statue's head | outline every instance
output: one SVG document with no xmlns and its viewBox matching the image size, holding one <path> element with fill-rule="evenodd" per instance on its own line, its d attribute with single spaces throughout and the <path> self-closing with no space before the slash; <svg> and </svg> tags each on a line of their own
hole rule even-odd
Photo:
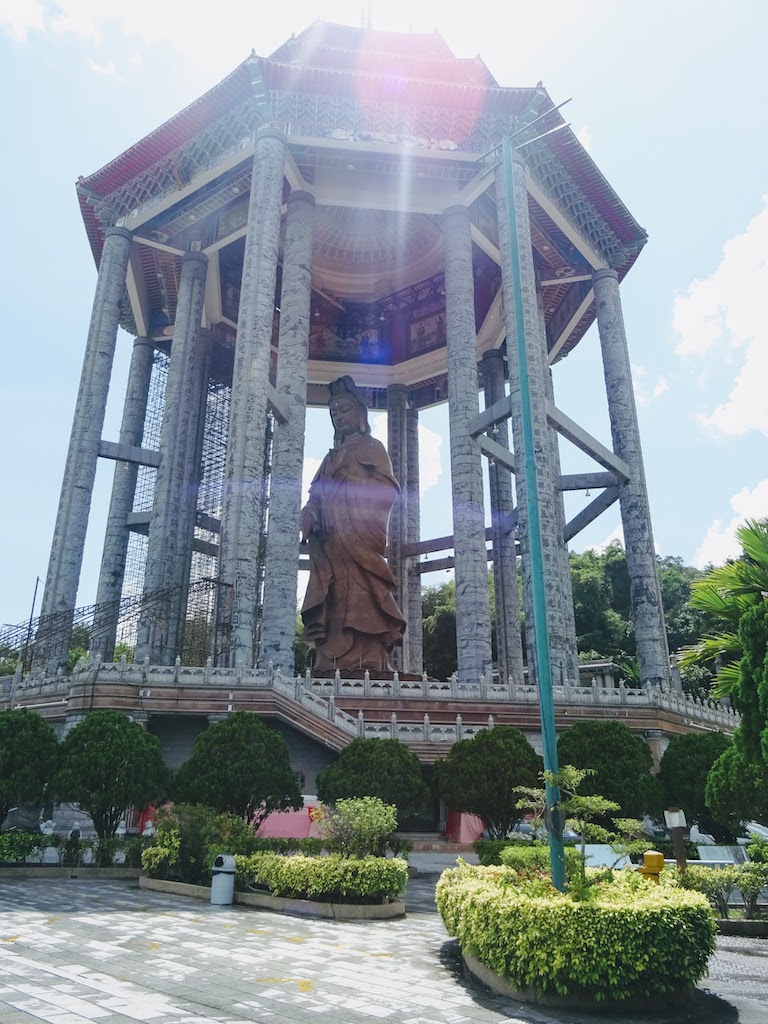
<svg viewBox="0 0 768 1024">
<path fill-rule="evenodd" d="M 330 393 L 329 408 L 335 431 L 334 438 L 337 442 L 356 433 L 366 434 L 370 433 L 367 404 L 364 397 L 349 375 L 345 375 L 332 382 L 329 386 Z"/>
</svg>

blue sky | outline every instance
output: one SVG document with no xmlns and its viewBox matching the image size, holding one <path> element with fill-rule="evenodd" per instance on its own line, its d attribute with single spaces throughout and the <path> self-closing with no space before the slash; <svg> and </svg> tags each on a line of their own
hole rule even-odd
<svg viewBox="0 0 768 1024">
<path fill-rule="evenodd" d="M 564 112 L 599 166 L 651 239 L 623 286 L 624 309 L 633 366 L 657 550 L 700 565 L 734 554 L 733 529 L 746 516 L 768 515 L 768 398 L 768 328 L 761 301 L 768 293 L 768 80 L 765 51 L 768 5 L 761 0 L 629 4 L 615 0 L 539 4 L 477 0 L 470 4 L 373 2 L 375 28 L 426 31 L 438 28 L 459 57 L 480 54 L 503 86 L 544 84 L 556 101 L 574 97 Z M 359 25 L 361 2 L 295 0 L 282 9 L 245 0 L 220 0 L 212 9 L 163 0 L 57 0 L 0 0 L 0 87 L 4 96 L 2 176 L 5 244 L 2 258 L 3 372 L 0 384 L 0 430 L 5 490 L 0 515 L 4 543 L 0 622 L 18 622 L 29 614 L 36 575 L 44 577 L 94 288 L 95 270 L 76 202 L 75 179 L 93 172 L 217 82 L 252 50 L 266 55 L 317 17 Z M 606 443 L 610 437 L 595 329 L 555 369 L 556 402 L 565 412 Z M 423 494 L 422 533 L 426 537 L 450 533 L 446 416 L 438 411 L 424 415 L 423 478 L 435 481 Z M 112 466 L 100 467 L 79 601 L 92 602 Z M 116 437 L 130 340 L 121 336 L 105 435 Z M 620 521 L 614 509 L 576 538 L 575 549 L 600 545 L 616 533 Z M 330 442 L 325 413 L 318 413 L 308 462 L 319 459 Z M 587 467 L 564 446 L 564 470 Z M 570 512 L 586 499 L 575 495 Z"/>
</svg>

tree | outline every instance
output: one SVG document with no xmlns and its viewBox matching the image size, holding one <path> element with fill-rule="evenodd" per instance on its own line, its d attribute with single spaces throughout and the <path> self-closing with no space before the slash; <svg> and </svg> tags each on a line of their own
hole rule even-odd
<svg viewBox="0 0 768 1024">
<path fill-rule="evenodd" d="M 447 757 L 435 765 L 435 777 L 438 793 L 451 809 L 475 814 L 480 817 L 492 838 L 503 838 L 511 829 L 520 816 L 514 788 L 518 786 L 534 787 L 542 767 L 542 760 L 519 729 L 509 726 L 499 726 L 477 733 L 473 738 L 457 742 L 451 749 Z"/>
<path fill-rule="evenodd" d="M 312 663 L 313 650 L 304 640 L 304 626 L 301 614 L 298 610 L 296 616 L 296 625 L 295 638 L 293 648 L 294 658 L 293 673 L 303 676 L 306 670 Z"/>
<path fill-rule="evenodd" d="M 291 767 L 287 743 L 281 735 L 268 727 L 254 713 L 239 711 L 210 726 L 196 738 L 191 758 L 179 769 L 173 787 L 175 798 L 190 803 L 203 804 L 217 810 L 254 818 L 256 826 L 272 811 L 303 807 L 296 774 Z"/>
<path fill-rule="evenodd" d="M 662 757 L 658 778 L 662 787 L 664 807 L 679 807 L 684 811 L 688 825 L 697 824 L 700 830 L 724 842 L 732 841 L 732 834 L 715 820 L 705 802 L 705 791 L 707 776 L 713 764 L 729 746 L 729 740 L 724 734 L 717 732 L 681 735 L 673 738 Z"/>
<path fill-rule="evenodd" d="M 658 783 L 651 772 L 653 762 L 651 752 L 644 740 L 634 736 L 626 725 L 616 720 L 580 721 L 558 738 L 558 761 L 582 769 L 594 769 L 595 774 L 586 777 L 581 784 L 583 796 L 599 795 L 618 804 L 628 816 L 637 817 L 646 812 L 658 812 L 661 803 Z"/>
<path fill-rule="evenodd" d="M 450 581 L 437 587 L 429 587 L 424 590 L 422 599 L 424 670 L 432 677 L 445 680 L 457 670 L 458 661 L 457 654 L 455 596 L 455 583 Z"/>
<path fill-rule="evenodd" d="M 424 780 L 417 756 L 397 739 L 356 738 L 342 750 L 338 760 L 319 773 L 317 780 L 318 797 L 324 803 L 334 803 L 340 799 L 360 797 L 378 797 L 386 804 L 396 805 L 400 821 L 423 809 L 429 798 L 429 790 Z"/>
<path fill-rule="evenodd" d="M 340 799 L 332 806 L 322 805 L 313 809 L 312 820 L 318 824 L 322 836 L 332 851 L 346 857 L 384 856 L 387 837 L 393 833 L 397 826 L 396 806 L 385 803 L 377 797 L 366 796 L 361 798 Z"/>
<path fill-rule="evenodd" d="M 90 632 L 86 626 L 75 624 L 72 630 L 68 646 L 66 669 L 67 673 L 71 673 L 83 658 L 87 659 L 90 645 Z"/>
<path fill-rule="evenodd" d="M 717 667 L 716 694 L 721 697 L 740 687 L 739 663 L 744 649 L 738 630 L 741 618 L 750 609 L 763 603 L 763 595 L 768 593 L 768 518 L 759 520 L 746 520 L 735 532 L 743 550 L 743 556 L 739 559 L 711 569 L 692 585 L 691 605 L 724 624 L 720 630 L 707 632 L 697 643 L 683 650 L 680 663 L 683 668 L 693 664 L 711 664 Z"/>
<path fill-rule="evenodd" d="M 755 819 L 765 821 L 768 817 L 768 774 L 762 765 L 747 761 L 734 739 L 728 747 L 712 766 L 706 780 L 705 801 L 714 818 L 733 834 L 741 830 L 743 822 Z"/>
<path fill-rule="evenodd" d="M 42 805 L 46 793 L 46 789 L 56 769 L 59 751 L 57 738 L 52 728 L 39 714 L 27 709 L 0 711 L 0 828 L 12 807 L 28 804 Z"/>
<path fill-rule="evenodd" d="M 623 590 L 624 576 L 628 580 L 625 554 L 617 542 L 600 555 L 591 549 L 581 554 L 571 553 L 570 566 L 578 649 L 597 652 L 602 658 L 612 659 L 621 655 L 634 654 L 634 636 L 628 609 L 626 616 L 616 609 L 623 603 L 614 594 Z"/>
<path fill-rule="evenodd" d="M 168 772 L 162 760 L 159 741 L 120 711 L 98 710 L 91 713 L 68 733 L 61 746 L 62 761 L 54 785 L 58 799 L 76 803 L 90 816 L 99 839 L 108 839 L 113 835 L 128 806 L 143 807 L 163 796 L 168 782 Z"/>
</svg>

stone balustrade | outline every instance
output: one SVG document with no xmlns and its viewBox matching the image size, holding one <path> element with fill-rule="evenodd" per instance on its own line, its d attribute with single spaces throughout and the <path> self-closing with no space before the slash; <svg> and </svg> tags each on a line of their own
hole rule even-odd
<svg viewBox="0 0 768 1024">
<path fill-rule="evenodd" d="M 538 703 L 537 687 L 510 680 L 505 684 L 480 678 L 479 682 L 462 682 L 455 676 L 444 683 L 428 678 L 401 680 L 396 672 L 388 679 L 371 679 L 367 672 L 362 679 L 343 679 L 338 672 L 333 679 L 314 679 L 309 671 L 303 676 L 287 677 L 270 665 L 267 669 L 218 668 L 209 661 L 204 667 L 160 666 L 144 663 L 130 664 L 124 659 L 117 663 L 88 664 L 84 659 L 71 676 L 40 673 L 22 679 L 19 673 L 3 680 L 0 701 L 9 704 L 12 684 L 14 706 L 65 705 L 72 686 L 108 687 L 110 683 L 135 686 L 142 700 L 151 699 L 153 687 L 160 691 L 178 687 L 188 690 L 229 690 L 230 699 L 236 699 L 237 691 L 275 690 L 351 736 L 396 738 L 406 743 L 430 743 L 449 744 L 471 736 L 489 724 L 464 723 L 459 713 L 454 721 L 431 722 L 428 713 L 416 721 L 406 710 L 399 718 L 393 710 L 389 722 L 374 715 L 366 718 L 362 710 L 355 716 L 335 705 L 340 697 L 348 705 L 354 699 L 403 702 L 409 699 L 434 702 L 437 708 L 466 700 L 469 715 L 473 703 L 532 706 Z M 555 707 L 610 708 L 653 708 L 680 716 L 687 725 L 723 729 L 731 733 L 740 723 L 740 716 L 729 707 L 670 691 L 604 684 L 614 682 L 609 674 L 592 674 L 586 685 L 553 687 Z"/>
</svg>

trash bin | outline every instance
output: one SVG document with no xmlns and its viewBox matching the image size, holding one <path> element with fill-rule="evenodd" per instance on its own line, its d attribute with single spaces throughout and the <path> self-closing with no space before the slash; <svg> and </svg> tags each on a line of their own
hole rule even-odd
<svg viewBox="0 0 768 1024">
<path fill-rule="evenodd" d="M 233 903 L 235 872 L 236 868 L 234 855 L 220 854 L 215 859 L 212 869 L 211 891 L 210 904 L 215 905 L 228 905 Z"/>
</svg>

